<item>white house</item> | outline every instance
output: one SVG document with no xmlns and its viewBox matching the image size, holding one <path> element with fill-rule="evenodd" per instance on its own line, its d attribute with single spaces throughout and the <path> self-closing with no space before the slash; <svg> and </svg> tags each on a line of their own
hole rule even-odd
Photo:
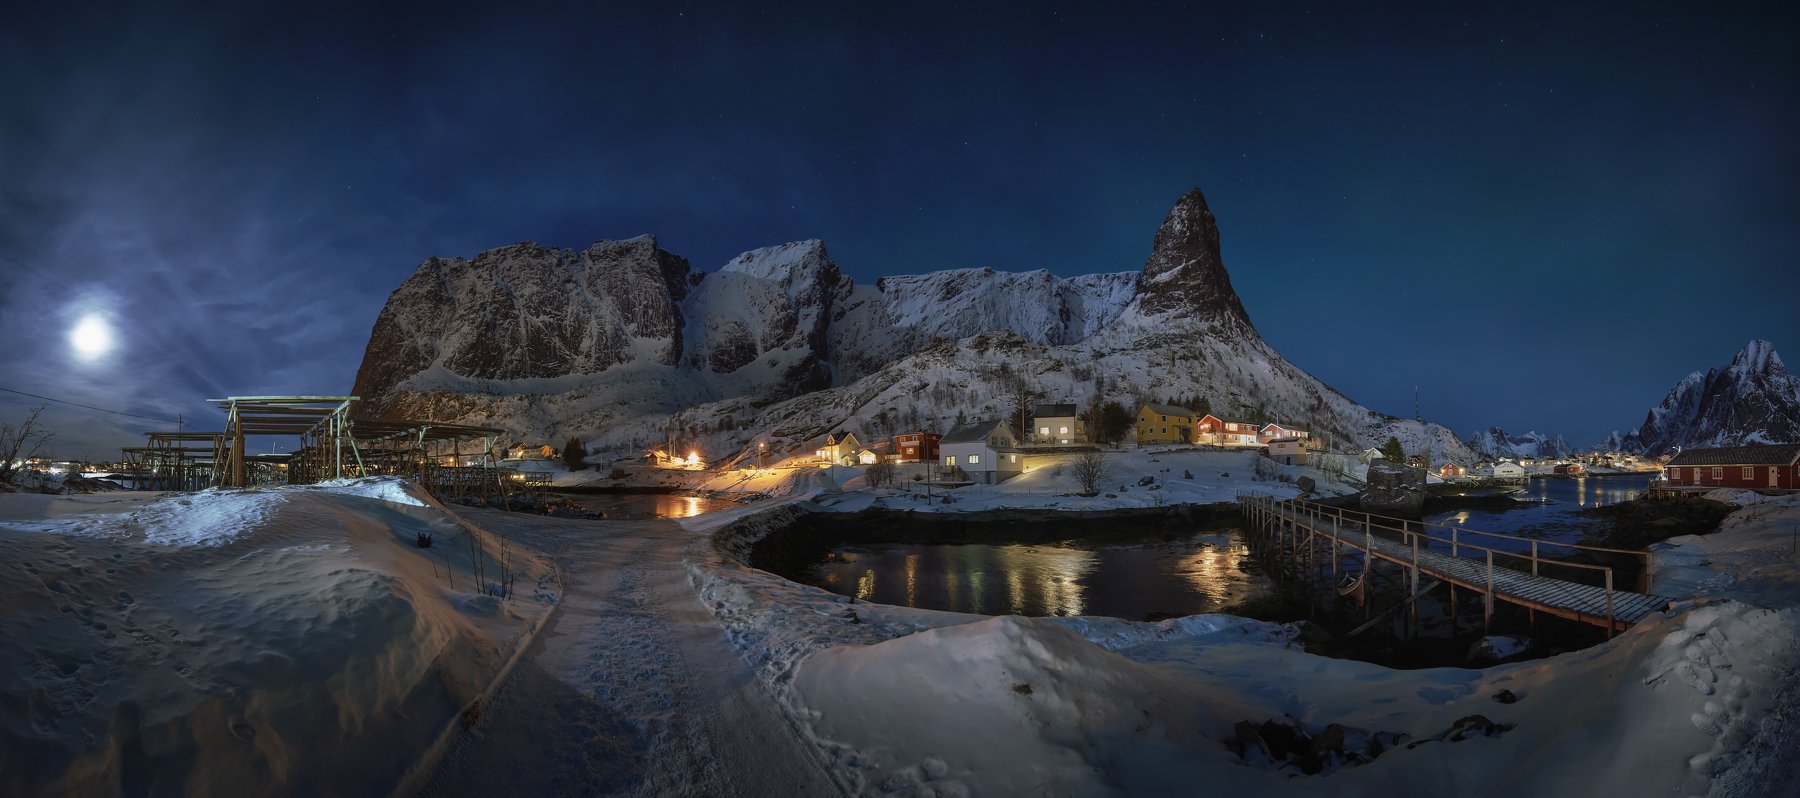
<svg viewBox="0 0 1800 798">
<path fill-rule="evenodd" d="M 956 427 L 943 437 L 939 446 L 942 464 L 946 469 L 959 468 L 973 481 L 989 484 L 999 483 L 1023 471 L 1017 440 L 1006 423 L 999 420 L 983 420 Z"/>
<path fill-rule="evenodd" d="M 1069 444 L 1083 441 L 1085 437 L 1085 426 L 1078 414 L 1076 404 L 1045 404 L 1034 407 L 1032 430 L 1030 438 L 1033 442 L 1043 444 Z"/>
<path fill-rule="evenodd" d="M 1493 467 L 1492 474 L 1494 478 L 1508 480 L 1521 480 L 1525 478 L 1525 470 L 1519 464 L 1504 460 L 1496 463 Z"/>
<path fill-rule="evenodd" d="M 853 432 L 846 432 L 841 435 L 828 435 L 824 445 L 815 451 L 816 456 L 827 463 L 841 465 L 854 465 L 857 461 L 857 454 L 863 447 Z"/>
<path fill-rule="evenodd" d="M 1382 450 L 1375 448 L 1367 448 L 1357 457 L 1360 461 L 1366 464 L 1371 463 L 1375 460 L 1385 458 Z"/>
<path fill-rule="evenodd" d="M 1268 456 L 1277 462 L 1286 465 L 1305 465 L 1305 443 L 1301 438 L 1292 438 L 1276 438 L 1269 440 L 1267 444 Z"/>
</svg>

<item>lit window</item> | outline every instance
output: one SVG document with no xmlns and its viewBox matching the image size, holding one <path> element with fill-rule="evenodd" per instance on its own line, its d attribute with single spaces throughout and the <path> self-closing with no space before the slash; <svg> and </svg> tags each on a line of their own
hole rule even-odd
<svg viewBox="0 0 1800 798">
<path fill-rule="evenodd" d="M 1009 454 L 1008 457 L 1010 463 L 1018 463 L 1018 458 L 1016 454 Z"/>
<path fill-rule="evenodd" d="M 950 455 L 944 457 L 946 467 L 954 467 L 956 464 L 956 456 L 952 455 Z"/>
<path fill-rule="evenodd" d="M 971 465 L 975 465 L 980 463 L 980 455 L 976 454 L 972 454 L 968 456 L 968 461 Z"/>
<path fill-rule="evenodd" d="M 1049 435 L 1049 427 L 1039 427 L 1039 435 Z"/>
<path fill-rule="evenodd" d="M 1060 426 L 1059 429 L 1059 434 L 1066 434 L 1069 432 L 1069 428 L 1066 426 Z"/>
</svg>

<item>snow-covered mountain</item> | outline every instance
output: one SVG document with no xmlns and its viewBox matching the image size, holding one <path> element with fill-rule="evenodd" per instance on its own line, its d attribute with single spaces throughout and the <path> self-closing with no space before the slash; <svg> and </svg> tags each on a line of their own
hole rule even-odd
<svg viewBox="0 0 1800 798">
<path fill-rule="evenodd" d="M 1681 448 L 1800 442 L 1800 380 L 1789 374 L 1770 341 L 1752 339 L 1727 367 L 1692 373 L 1675 385 L 1659 405 L 1651 409 L 1638 429 L 1621 436 L 1617 432 L 1603 443 L 1606 448 L 1657 455 Z"/>
<path fill-rule="evenodd" d="M 1012 273 L 970 268 L 889 278 L 860 286 L 841 272 L 818 240 L 745 252 L 713 274 L 696 271 L 647 236 L 572 250 L 521 244 L 482 253 L 471 260 L 431 258 L 395 291 L 377 319 L 354 389 L 375 415 L 491 423 L 532 439 L 582 438 L 595 446 L 629 450 L 676 436 L 719 460 L 760 441 L 782 451 L 841 427 L 877 437 L 911 427 L 942 431 L 956 415 L 1001 415 L 1018 383 L 1045 401 L 1083 402 L 1094 393 L 1132 405 L 1141 398 L 1200 395 L 1221 415 L 1259 408 L 1279 420 L 1309 426 L 1344 449 L 1377 445 L 1393 434 L 1411 451 L 1431 450 L 1434 461 L 1472 462 L 1474 455 L 1445 427 L 1380 414 L 1358 405 L 1287 362 L 1256 334 L 1221 262 L 1216 221 L 1197 188 L 1180 198 L 1158 231 L 1142 270 L 1061 278 L 1044 271 Z"/>
<path fill-rule="evenodd" d="M 1532 431 L 1519 435 L 1510 435 L 1497 426 L 1475 434 L 1466 441 L 1467 446 L 1477 454 L 1487 459 L 1514 458 L 1526 457 L 1539 459 L 1563 457 L 1575 451 L 1560 434 L 1547 435 Z"/>
</svg>

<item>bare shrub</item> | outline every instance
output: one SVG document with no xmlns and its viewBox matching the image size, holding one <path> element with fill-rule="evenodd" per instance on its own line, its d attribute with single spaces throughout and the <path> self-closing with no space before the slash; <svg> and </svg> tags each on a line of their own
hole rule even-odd
<svg viewBox="0 0 1800 798">
<path fill-rule="evenodd" d="M 1084 495 L 1094 495 L 1098 493 L 1098 486 L 1106 477 L 1106 458 L 1100 451 L 1088 451 L 1076 457 L 1071 467 L 1073 474 L 1082 487 Z"/>
</svg>

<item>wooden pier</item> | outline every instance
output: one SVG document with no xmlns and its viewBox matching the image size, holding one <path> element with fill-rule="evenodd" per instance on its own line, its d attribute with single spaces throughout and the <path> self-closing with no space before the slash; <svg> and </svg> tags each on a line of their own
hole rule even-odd
<svg viewBox="0 0 1800 798">
<path fill-rule="evenodd" d="M 1603 627 L 1610 636 L 1669 606 L 1673 599 L 1651 594 L 1651 553 L 1553 542 L 1451 526 L 1440 527 L 1299 500 L 1277 501 L 1271 495 L 1239 495 L 1239 506 L 1253 525 L 1253 535 L 1275 542 L 1283 555 L 1301 560 L 1318 571 L 1320 554 L 1329 552 L 1330 572 L 1335 580 L 1344 557 L 1355 551 L 1365 566 L 1381 559 L 1399 565 L 1405 571 L 1410 595 L 1417 598 L 1422 576 L 1449 584 L 1453 595 L 1458 586 L 1483 596 L 1484 624 L 1491 624 L 1496 600 L 1508 602 L 1538 612 Z M 1541 556 L 1540 548 L 1640 557 L 1644 560 L 1638 593 L 1616 588 L 1613 567 Z M 1508 540 L 1521 551 L 1499 548 Z M 1548 570 L 1570 578 L 1545 575 Z"/>
</svg>

